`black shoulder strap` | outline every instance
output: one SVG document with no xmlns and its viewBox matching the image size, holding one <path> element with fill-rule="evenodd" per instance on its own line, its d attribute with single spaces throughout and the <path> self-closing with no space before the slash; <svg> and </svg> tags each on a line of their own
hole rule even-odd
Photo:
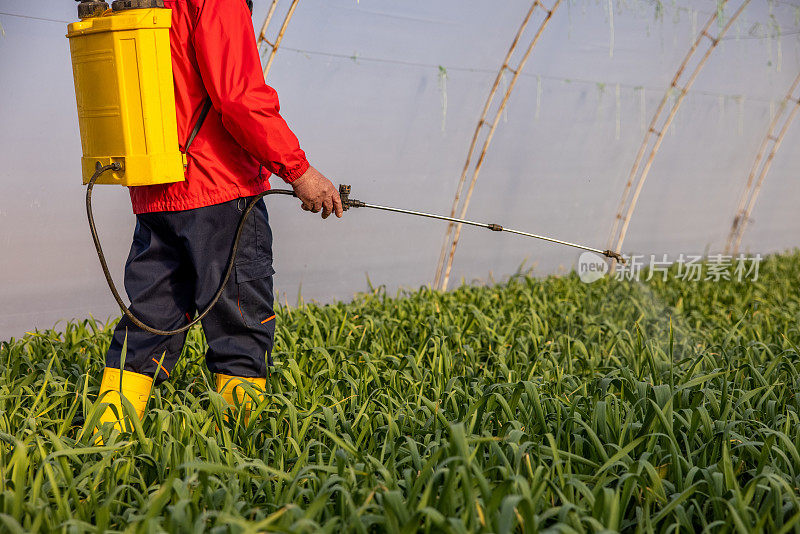
<svg viewBox="0 0 800 534">
<path fill-rule="evenodd" d="M 210 97 L 207 97 L 204 103 L 197 121 L 189 137 L 185 146 L 184 153 L 188 153 L 189 149 L 200 130 L 206 117 L 212 106 L 212 102 Z"/>
</svg>

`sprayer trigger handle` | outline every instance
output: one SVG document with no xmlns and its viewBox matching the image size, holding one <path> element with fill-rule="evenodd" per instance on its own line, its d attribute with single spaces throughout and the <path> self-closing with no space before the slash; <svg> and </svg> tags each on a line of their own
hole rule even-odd
<svg viewBox="0 0 800 534">
<path fill-rule="evenodd" d="M 349 197 L 351 190 L 351 185 L 341 184 L 339 186 L 339 195 L 341 200 L 342 206 L 343 211 L 347 211 L 350 206 L 350 201 Z"/>
</svg>

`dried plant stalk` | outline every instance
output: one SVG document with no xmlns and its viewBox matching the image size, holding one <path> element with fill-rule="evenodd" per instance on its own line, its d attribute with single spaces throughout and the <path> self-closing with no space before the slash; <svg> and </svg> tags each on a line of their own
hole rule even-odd
<svg viewBox="0 0 800 534">
<path fill-rule="evenodd" d="M 262 41 L 266 41 L 266 32 L 268 28 L 277 6 L 279 0 L 273 0 L 271 4 L 266 17 L 259 34 L 258 43 L 256 44 L 260 45 Z"/>
<path fill-rule="evenodd" d="M 265 80 L 268 74 L 284 36 L 286 30 L 296 9 L 299 0 L 293 0 L 285 17 L 274 42 L 271 42 L 267 39 L 266 34 L 276 9 L 279 0 L 273 0 L 271 4 L 259 35 L 257 43 L 260 48 L 262 43 L 266 43 L 271 48 L 269 56 L 263 72 Z"/>
<path fill-rule="evenodd" d="M 709 31 L 713 23 L 717 20 L 728 0 L 719 0 L 719 5 L 692 44 L 689 51 L 675 74 L 669 88 L 665 93 L 652 119 L 636 157 L 623 193 L 614 221 L 608 244 L 610 249 L 617 251 L 621 250 L 634 211 L 644 184 L 666 133 L 691 86 L 722 38 L 728 31 L 751 0 L 743 0 L 739 8 L 719 31 L 717 37 L 712 37 Z M 710 44 L 684 84 L 680 84 L 687 66 L 706 38 Z M 678 95 L 661 127 L 657 129 L 662 113 L 666 108 L 673 91 L 678 91 Z M 656 137 L 648 153 L 647 149 L 650 145 L 651 137 Z M 643 166 L 641 165 L 647 152 L 647 158 Z"/>
<path fill-rule="evenodd" d="M 526 14 L 516 34 L 500 68 L 483 109 L 471 141 L 466 160 L 456 191 L 450 213 L 450 217 L 464 218 L 478 177 L 495 131 L 516 82 L 533 49 L 562 0 L 557 0 L 551 9 L 547 9 L 539 0 L 535 0 Z M 461 230 L 462 224 L 448 223 L 437 267 L 434 286 L 443 290 L 447 288 L 450 273 Z M 509 63 L 537 7 L 545 11 L 545 16 L 527 47 L 516 68 L 510 68 Z M 491 124 L 486 121 L 489 110 L 506 71 L 511 72 L 512 76 Z M 489 124 L 489 130 L 478 157 L 463 204 L 461 197 L 481 131 Z"/>
<path fill-rule="evenodd" d="M 750 217 L 762 185 L 768 173 L 775 156 L 780 147 L 784 137 L 800 108 L 800 90 L 800 74 L 797 75 L 770 124 L 767 133 L 762 142 L 748 177 L 746 185 L 739 202 L 725 246 L 725 254 L 737 254 L 740 248 L 742 236 L 747 225 L 750 221 Z M 769 155 L 764 159 L 767 149 L 771 146 Z M 791 108 L 787 116 L 786 112 Z"/>
</svg>

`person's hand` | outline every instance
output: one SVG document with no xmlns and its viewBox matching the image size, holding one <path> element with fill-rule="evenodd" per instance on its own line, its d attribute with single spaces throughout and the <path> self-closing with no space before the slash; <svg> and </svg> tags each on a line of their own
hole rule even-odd
<svg viewBox="0 0 800 534">
<path fill-rule="evenodd" d="M 338 191 L 328 179 L 313 167 L 310 167 L 305 173 L 291 184 L 297 197 L 302 201 L 301 208 L 306 211 L 310 211 L 314 213 L 322 212 L 322 218 L 325 219 L 333 212 L 337 217 L 341 218 L 343 213 L 342 204 Z"/>
</svg>

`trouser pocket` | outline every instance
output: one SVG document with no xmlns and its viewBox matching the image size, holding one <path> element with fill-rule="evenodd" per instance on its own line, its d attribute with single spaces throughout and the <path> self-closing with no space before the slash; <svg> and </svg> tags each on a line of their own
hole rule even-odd
<svg viewBox="0 0 800 534">
<path fill-rule="evenodd" d="M 239 251 L 237 255 L 236 264 L 254 263 L 255 261 L 272 265 L 272 250 L 273 238 L 268 215 L 263 199 L 259 199 L 245 223 L 240 241 Z M 253 197 L 242 197 L 237 202 L 237 213 L 243 213 L 244 207 L 251 201 Z"/>
<path fill-rule="evenodd" d="M 256 260 L 235 265 L 235 272 L 238 298 L 237 302 L 240 314 L 244 324 L 250 327 L 264 325 L 274 321 L 273 300 L 274 302 L 272 278 L 275 272 L 270 262 Z"/>
</svg>

